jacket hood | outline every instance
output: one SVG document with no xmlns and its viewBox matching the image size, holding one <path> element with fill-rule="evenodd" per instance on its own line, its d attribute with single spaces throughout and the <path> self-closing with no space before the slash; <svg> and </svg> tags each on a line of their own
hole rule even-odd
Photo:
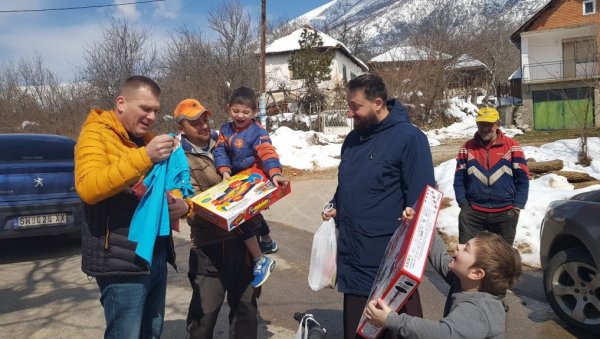
<svg viewBox="0 0 600 339">
<path fill-rule="evenodd" d="M 386 102 L 386 105 L 389 112 L 388 116 L 379 123 L 368 127 L 360 134 L 366 135 L 379 132 L 387 129 L 392 127 L 397 124 L 407 122 L 409 124 L 410 120 L 407 109 L 396 99 L 391 99 Z"/>
</svg>

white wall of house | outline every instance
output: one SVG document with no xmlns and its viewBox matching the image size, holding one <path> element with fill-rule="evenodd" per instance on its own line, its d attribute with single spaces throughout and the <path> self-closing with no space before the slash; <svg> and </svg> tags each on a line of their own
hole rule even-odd
<svg viewBox="0 0 600 339">
<path fill-rule="evenodd" d="M 288 60 L 291 53 L 281 53 L 279 54 L 270 54 L 265 57 L 266 89 L 268 91 L 277 90 L 283 84 L 286 89 L 293 90 L 303 87 L 303 80 L 291 80 L 288 65 Z M 343 79 L 343 73 L 344 65 L 346 68 L 346 79 L 350 80 L 352 74 L 358 76 L 364 72 L 360 66 L 339 50 L 336 50 L 334 58 L 330 67 L 331 71 L 331 81 L 321 82 L 320 87 L 324 89 L 333 89 L 337 83 L 342 83 Z"/>
<path fill-rule="evenodd" d="M 554 29 L 550 30 L 527 32 L 521 33 L 521 59 L 524 70 L 523 79 L 532 79 L 532 68 L 526 66 L 536 67 L 536 76 L 540 76 L 541 67 L 543 67 L 543 72 L 546 72 L 545 76 L 549 79 L 562 78 L 562 69 L 559 64 L 563 59 L 563 40 L 573 38 L 589 36 L 595 36 L 594 29 L 590 26 L 582 26 L 584 27 Z M 546 67 L 540 66 L 538 64 L 549 63 Z"/>
</svg>

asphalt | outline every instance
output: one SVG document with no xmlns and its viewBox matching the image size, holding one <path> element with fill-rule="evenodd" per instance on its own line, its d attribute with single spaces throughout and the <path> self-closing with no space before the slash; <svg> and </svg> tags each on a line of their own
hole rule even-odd
<svg viewBox="0 0 600 339">
<path fill-rule="evenodd" d="M 80 271 L 80 252 L 78 239 L 71 237 L 45 237 L 29 239 L 12 239 L 0 242 L 0 338 L 101 338 L 104 322 L 97 286 L 94 280 L 90 280 Z M 319 212 L 335 191 L 336 179 L 292 180 L 292 193 L 263 213 L 271 226 L 273 237 L 280 243 L 280 251 L 272 256 L 277 262 L 275 270 L 265 285 L 259 301 L 260 321 L 259 338 L 293 338 L 298 325 L 293 318 L 294 312 L 311 312 L 327 330 L 329 338 L 342 338 L 342 295 L 335 290 L 327 289 L 316 292 L 309 289 L 307 282 L 308 267 L 313 233 L 321 223 Z M 507 317 L 507 338 L 584 338 L 589 336 L 568 328 L 552 311 L 546 302 L 542 292 L 541 272 L 527 269 L 520 282 L 506 298 L 510 308 Z M 189 248 L 189 233 L 187 225 L 183 224 L 181 233 L 175 235 L 178 271 L 170 269 L 167 296 L 166 317 L 163 338 L 186 338 L 185 319 L 191 292 L 186 274 Z M 436 320 L 441 319 L 447 286 L 437 274 L 428 269 L 424 281 L 419 286 L 425 318 Z M 215 338 L 228 338 L 227 307 L 225 302 L 215 333 Z"/>
</svg>

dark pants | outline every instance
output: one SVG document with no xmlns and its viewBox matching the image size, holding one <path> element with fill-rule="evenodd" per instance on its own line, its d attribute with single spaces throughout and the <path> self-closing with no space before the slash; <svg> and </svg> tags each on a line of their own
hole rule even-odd
<svg viewBox="0 0 600 339">
<path fill-rule="evenodd" d="M 459 243 L 463 244 L 474 237 L 477 233 L 485 231 L 498 234 L 504 238 L 507 242 L 512 245 L 516 234 L 516 227 L 518 222 L 519 214 L 514 208 L 507 211 L 494 213 L 475 210 L 469 205 L 466 205 L 461 208 L 459 215 Z"/>
<path fill-rule="evenodd" d="M 346 339 L 363 338 L 356 333 L 363 312 L 369 297 L 349 294 L 344 294 L 343 315 L 344 337 Z M 423 313 L 420 301 L 418 288 L 409 298 L 404 306 L 398 313 L 405 313 L 412 316 L 423 317 Z M 380 338 L 396 338 L 396 334 L 391 333 L 385 329 L 380 336 Z"/>
<path fill-rule="evenodd" d="M 266 221 L 261 214 L 261 224 L 259 228 L 258 229 L 257 234 L 260 236 L 266 236 L 270 234 L 270 230 L 269 226 Z"/>
<path fill-rule="evenodd" d="M 220 309 L 226 296 L 230 310 L 229 315 L 229 338 L 257 338 L 258 324 L 256 295 L 251 283 L 253 279 L 252 269 L 248 252 L 243 242 L 239 239 L 234 239 L 196 249 L 191 249 L 189 260 L 189 271 L 188 275 L 193 291 L 187 318 L 187 329 L 191 338 L 211 339 Z"/>
<path fill-rule="evenodd" d="M 260 218 L 260 226 L 255 231 L 254 227 L 255 225 L 248 222 L 243 223 L 239 227 L 242 232 L 240 236 L 242 240 L 246 240 L 256 235 L 261 236 L 265 236 L 270 234 L 270 229 L 266 221 L 263 216 L 259 212 L 254 218 Z"/>
</svg>

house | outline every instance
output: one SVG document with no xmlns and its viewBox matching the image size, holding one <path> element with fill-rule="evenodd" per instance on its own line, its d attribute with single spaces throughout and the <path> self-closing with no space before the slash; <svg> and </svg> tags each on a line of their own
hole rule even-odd
<svg viewBox="0 0 600 339">
<path fill-rule="evenodd" d="M 369 66 L 381 69 L 393 67 L 399 70 L 404 69 L 413 69 L 416 65 L 431 64 L 440 61 L 447 61 L 451 60 L 452 56 L 441 52 L 429 49 L 424 47 L 419 47 L 406 45 L 396 47 L 374 57 L 369 62 Z"/>
<path fill-rule="evenodd" d="M 521 51 L 521 74 L 524 121 L 536 130 L 574 129 L 586 127 L 600 127 L 599 111 L 596 107 L 600 102 L 599 86 L 600 74 L 598 66 L 598 26 L 600 22 L 600 15 L 597 0 L 551 0 L 510 36 L 511 40 Z"/>
<path fill-rule="evenodd" d="M 413 85 L 427 91 L 426 87 L 433 88 L 429 84 L 436 83 L 436 91 L 440 97 L 444 91 L 450 90 L 450 95 L 477 87 L 486 89 L 490 82 L 489 69 L 484 63 L 471 57 L 467 54 L 463 54 L 456 58 L 451 55 L 424 47 L 406 45 L 394 48 L 373 58 L 369 62 L 369 67 L 383 76 L 390 87 L 409 91 L 413 88 L 407 85 L 406 80 L 427 81 L 428 85 L 421 83 Z"/>
<path fill-rule="evenodd" d="M 466 54 L 462 54 L 452 63 L 446 66 L 448 85 L 448 89 L 461 89 L 484 88 L 489 88 L 490 82 L 490 71 L 487 65 L 480 61 Z"/>
<path fill-rule="evenodd" d="M 293 52 L 300 50 L 299 41 L 304 28 L 300 28 L 288 35 L 274 41 L 266 47 L 265 65 L 266 81 L 266 90 L 274 95 L 277 101 L 283 99 L 284 93 L 301 93 L 303 85 L 302 79 L 296 79 L 290 71 L 288 67 L 288 60 Z M 331 48 L 335 50 L 335 54 L 330 67 L 331 73 L 331 80 L 322 82 L 320 86 L 326 93 L 331 92 L 343 85 L 349 80 L 363 73 L 368 71 L 368 66 L 363 62 L 352 54 L 350 50 L 342 43 L 328 35 L 322 32 L 316 30 L 322 40 L 323 44 L 322 49 Z M 314 30 L 312 27 L 308 26 L 306 28 Z"/>
</svg>

